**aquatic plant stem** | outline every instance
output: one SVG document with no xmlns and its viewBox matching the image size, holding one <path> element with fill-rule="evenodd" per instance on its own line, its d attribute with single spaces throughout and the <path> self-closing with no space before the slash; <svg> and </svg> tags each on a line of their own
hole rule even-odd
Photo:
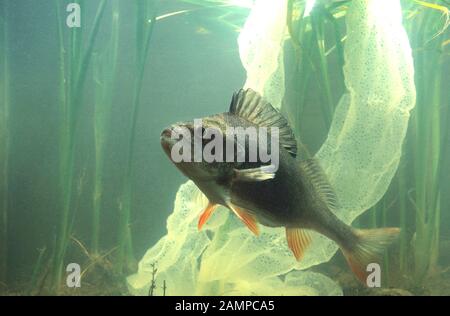
<svg viewBox="0 0 450 316">
<path fill-rule="evenodd" d="M 326 17 L 322 12 L 327 10 L 324 8 L 317 8 L 311 12 L 311 22 L 312 30 L 316 42 L 319 59 L 319 66 L 321 79 L 321 83 L 325 93 L 325 102 L 322 103 L 322 112 L 325 124 L 328 130 L 331 125 L 332 118 L 334 110 L 334 103 L 331 89 L 330 80 L 328 74 L 328 64 L 326 55 L 325 42 L 324 25 Z"/>
<path fill-rule="evenodd" d="M 384 273 L 382 273 L 383 285 L 383 286 L 388 287 L 390 286 L 390 260 L 388 251 L 387 248 L 384 252 L 383 261 Z M 381 200 L 382 206 L 381 222 L 381 227 L 385 227 L 388 226 L 387 221 L 388 216 L 389 208 L 386 202 L 387 200 L 386 198 Z"/>
<path fill-rule="evenodd" d="M 8 249 L 8 218 L 9 196 L 9 165 L 10 145 L 9 124 L 10 102 L 9 88 L 10 88 L 9 76 L 8 43 L 8 25 L 7 21 L 8 13 L 8 5 L 9 1 L 5 1 L 1 7 L 2 11 L 0 15 L 0 58 L 3 58 L 0 62 L 1 76 L 0 97 L 0 150 L 0 212 L 0 282 L 5 284 L 7 283 Z"/>
<path fill-rule="evenodd" d="M 103 63 L 99 61 L 99 57 L 94 64 L 94 80 L 96 87 L 96 97 L 94 119 L 95 166 L 93 201 L 92 232 L 91 241 L 91 253 L 98 255 L 99 251 L 100 225 L 100 217 L 102 204 L 103 190 L 103 175 L 105 146 L 109 129 L 109 123 L 113 99 L 114 86 L 116 82 L 116 76 L 119 42 L 119 23 L 120 17 L 119 4 L 118 0 L 113 1 L 112 15 L 111 38 L 107 47 L 106 58 L 103 58 Z"/>
<path fill-rule="evenodd" d="M 399 259 L 400 271 L 406 272 L 408 268 L 408 242 L 407 219 L 407 210 L 406 201 L 408 197 L 406 186 L 406 178 L 407 174 L 405 171 L 405 166 L 402 162 L 399 167 L 399 171 L 397 177 L 397 188 L 399 200 L 400 227 L 400 236 Z"/>
<path fill-rule="evenodd" d="M 134 260 L 133 255 L 132 242 L 130 226 L 130 216 L 132 208 L 132 184 L 133 172 L 132 168 L 135 144 L 136 126 L 139 110 L 139 106 L 146 61 L 149 49 L 150 41 L 156 21 L 155 16 L 155 12 L 152 12 L 151 2 L 141 0 L 136 2 L 136 60 L 135 67 L 136 78 L 130 120 L 128 148 L 127 152 L 125 177 L 120 210 L 118 247 L 118 260 L 117 267 L 118 271 L 123 272 L 124 268 Z M 149 16 L 150 12 L 152 13 L 150 19 Z"/>
<path fill-rule="evenodd" d="M 76 127 L 79 120 L 79 115 L 81 108 L 81 101 L 83 93 L 83 88 L 87 69 L 90 62 L 93 47 L 99 28 L 100 23 L 106 4 L 106 0 L 102 0 L 99 5 L 97 10 L 92 29 L 89 35 L 86 51 L 82 55 L 82 50 L 81 33 L 83 28 L 75 28 L 71 29 L 69 55 L 67 60 L 65 56 L 64 35 L 64 30 L 65 24 L 61 16 L 61 4 L 56 0 L 57 17 L 58 25 L 58 38 L 60 50 L 60 95 L 62 107 L 62 115 L 60 131 L 61 138 L 60 143 L 60 171 L 61 203 L 62 207 L 55 252 L 54 257 L 52 287 L 54 292 L 58 292 L 63 268 L 64 259 L 74 218 L 71 209 L 73 190 L 75 143 Z"/>
<path fill-rule="evenodd" d="M 301 129 L 304 110 L 307 108 L 306 100 L 307 100 L 313 76 L 317 78 L 316 82 L 321 88 L 319 93 L 322 100 L 320 103 L 321 117 L 327 130 L 330 127 L 335 107 L 335 100 L 333 95 L 333 91 L 345 91 L 343 73 L 341 69 L 340 74 L 342 80 L 335 83 L 331 82 L 330 77 L 330 73 L 332 70 L 329 65 L 330 52 L 337 53 L 338 68 L 342 69 L 344 65 L 343 49 L 338 20 L 334 17 L 333 12 L 336 8 L 334 5 L 326 5 L 320 4 L 315 7 L 309 16 L 303 17 L 304 7 L 301 5 L 295 16 L 299 16 L 294 24 L 294 0 L 288 1 L 287 20 L 287 27 L 292 40 L 291 42 L 295 52 L 296 60 L 296 80 L 298 81 L 299 89 L 298 97 L 291 106 L 291 111 L 295 118 L 295 128 L 297 133 L 301 135 Z M 330 24 L 335 44 L 332 48 L 327 50 L 326 43 L 326 31 L 327 21 Z"/>
<path fill-rule="evenodd" d="M 301 123 L 303 116 L 305 105 L 306 94 L 310 86 L 311 81 L 310 79 L 313 72 L 310 68 L 314 67 L 311 60 L 311 49 L 314 38 L 309 33 L 308 43 L 305 45 L 300 44 L 301 50 L 303 53 L 302 57 L 300 54 L 300 50 L 297 54 L 297 62 L 296 60 L 299 75 L 300 75 L 299 81 L 300 88 L 299 99 L 296 105 L 296 112 L 295 116 L 296 120 L 296 131 L 300 133 L 302 124 Z M 304 25 L 304 21 L 300 21 L 301 25 L 299 27 L 299 43 L 303 43 L 307 38 Z M 306 67 L 310 65 L 312 67 Z"/>
<path fill-rule="evenodd" d="M 414 160 L 415 181 L 416 231 L 414 253 L 415 283 L 422 284 L 425 279 L 434 269 L 439 255 L 440 209 L 440 185 L 443 148 L 442 137 L 441 113 L 443 108 L 441 98 L 442 92 L 441 71 L 429 71 L 433 69 L 440 69 L 439 61 L 441 56 L 440 45 L 438 38 L 431 41 L 427 38 L 425 30 L 433 30 L 436 22 L 434 11 L 426 10 L 412 27 L 411 31 L 416 49 L 414 50 L 416 71 L 417 101 L 414 124 L 415 130 L 415 143 Z"/>
<path fill-rule="evenodd" d="M 44 256 L 47 250 L 44 246 L 44 248 L 38 250 L 39 253 L 38 258 L 35 265 L 34 266 L 29 285 L 27 292 L 27 295 L 31 295 L 35 293 L 32 292 L 37 289 L 38 281 L 44 262 Z"/>
</svg>

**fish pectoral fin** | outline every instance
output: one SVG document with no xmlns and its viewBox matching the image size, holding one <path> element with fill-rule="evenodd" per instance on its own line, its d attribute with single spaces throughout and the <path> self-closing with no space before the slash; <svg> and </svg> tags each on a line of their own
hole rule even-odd
<svg viewBox="0 0 450 316">
<path fill-rule="evenodd" d="M 266 166 L 262 166 L 257 168 L 247 169 L 236 169 L 234 170 L 235 174 L 235 180 L 239 181 L 250 182 L 255 182 L 269 180 L 274 178 L 275 176 L 274 167 L 273 165 L 270 165 Z"/>
<path fill-rule="evenodd" d="M 288 245 L 298 262 L 302 259 L 305 251 L 311 242 L 311 237 L 308 231 L 298 228 L 286 228 L 286 236 Z"/>
<path fill-rule="evenodd" d="M 258 223 L 255 217 L 250 213 L 246 210 L 239 207 L 235 205 L 230 204 L 230 208 L 238 217 L 250 230 L 252 232 L 257 236 L 259 235 L 259 228 Z"/>
<path fill-rule="evenodd" d="M 200 216 L 198 224 L 198 230 L 201 230 L 202 227 L 210 217 L 214 211 L 218 206 L 217 204 L 212 204 L 214 203 L 209 202 L 207 206 Z"/>
</svg>

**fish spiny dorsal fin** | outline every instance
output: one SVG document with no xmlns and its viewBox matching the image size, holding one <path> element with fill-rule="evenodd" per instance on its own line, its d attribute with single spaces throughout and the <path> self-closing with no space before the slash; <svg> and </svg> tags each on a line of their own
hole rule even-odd
<svg viewBox="0 0 450 316">
<path fill-rule="evenodd" d="M 339 209 L 338 201 L 335 193 L 333 189 L 329 183 L 326 175 L 321 167 L 319 163 L 316 159 L 309 159 L 301 162 L 301 167 L 309 178 L 321 199 L 326 203 L 330 210 L 335 211 Z"/>
<path fill-rule="evenodd" d="M 236 93 L 233 96 L 229 112 L 260 126 L 271 127 L 277 127 L 279 130 L 280 144 L 295 158 L 297 154 L 297 144 L 294 133 L 290 127 L 288 122 L 277 109 L 276 109 L 260 95 L 252 89 L 245 90 L 241 89 Z"/>
</svg>

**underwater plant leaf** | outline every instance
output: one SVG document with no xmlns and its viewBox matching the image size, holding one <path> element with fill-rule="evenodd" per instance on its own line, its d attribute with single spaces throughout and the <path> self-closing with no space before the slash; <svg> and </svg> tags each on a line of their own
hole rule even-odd
<svg viewBox="0 0 450 316">
<path fill-rule="evenodd" d="M 158 16 L 155 18 L 157 21 L 171 17 L 182 14 L 188 13 L 194 11 L 194 9 L 190 9 L 192 10 L 183 10 L 172 12 Z"/>
<path fill-rule="evenodd" d="M 450 24 L 450 12 L 449 8 L 446 7 L 435 3 L 432 3 L 420 0 L 412 0 L 415 2 L 421 5 L 422 6 L 432 9 L 440 11 L 445 19 L 444 25 L 442 27 L 437 33 L 433 35 L 431 39 L 429 41 L 433 40 L 434 39 L 440 35 L 447 29 Z"/>
<path fill-rule="evenodd" d="M 415 2 L 423 6 L 437 10 L 441 11 L 443 14 L 447 14 L 449 13 L 449 9 L 444 6 L 434 3 L 432 3 L 420 0 L 412 0 Z"/>
<path fill-rule="evenodd" d="M 241 26 L 245 18 L 245 14 L 238 14 L 234 10 L 230 10 L 230 8 L 235 6 L 234 4 L 220 3 L 213 5 L 209 3 L 201 3 L 201 4 L 193 2 L 192 4 L 200 5 L 196 8 L 180 10 L 167 13 L 158 16 L 154 18 L 157 21 L 165 20 L 165 19 L 182 15 L 194 14 L 200 11 L 205 10 L 212 10 L 215 14 L 213 18 L 206 18 L 216 25 L 221 24 L 232 30 L 239 31 L 241 30 Z M 208 29 L 205 25 L 200 25 L 200 29 L 206 30 Z M 191 1 L 183 1 L 189 3 Z"/>
</svg>

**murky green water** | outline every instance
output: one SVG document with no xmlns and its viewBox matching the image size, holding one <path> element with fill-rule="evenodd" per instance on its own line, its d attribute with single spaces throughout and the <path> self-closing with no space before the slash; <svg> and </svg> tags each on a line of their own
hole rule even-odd
<svg viewBox="0 0 450 316">
<path fill-rule="evenodd" d="M 145 253 L 167 234 L 166 221 L 173 211 L 177 191 L 188 179 L 175 168 L 161 149 L 160 134 L 165 127 L 173 123 L 227 111 L 233 93 L 244 86 L 247 74 L 239 55 L 238 37 L 250 12 L 249 1 L 222 1 L 142 0 L 131 2 L 111 0 L 79 1 L 59 1 L 3 0 L 0 4 L 0 229 L 0 294 L 73 294 L 68 287 L 66 266 L 76 262 L 84 273 L 77 294 L 129 294 L 126 277 L 135 273 Z M 431 1 L 433 7 L 402 0 L 403 24 L 407 32 L 413 55 L 417 101 L 410 118 L 398 168 L 386 192 L 376 204 L 357 218 L 352 225 L 359 228 L 400 227 L 403 232 L 381 261 L 382 289 L 368 289 L 355 280 L 340 253 L 307 270 L 325 275 L 345 295 L 390 295 L 386 288 L 396 288 L 402 294 L 450 294 L 450 247 L 449 152 L 450 98 L 448 86 L 450 69 L 450 32 L 445 23 L 446 1 Z M 284 44 L 285 91 L 281 109 L 296 134 L 302 159 L 315 154 L 326 140 L 336 106 L 345 90 L 343 67 L 347 31 L 345 19 L 352 1 L 318 4 L 309 17 L 303 17 L 305 1 L 287 1 L 289 21 Z M 197 294 L 226 293 L 228 284 L 203 285 Z M 232 294 L 252 294 L 238 279 L 234 281 Z M 338 294 L 331 289 L 312 294 Z M 286 286 L 301 287 L 298 279 Z M 313 283 L 314 274 L 303 279 Z M 157 281 L 162 286 L 162 275 Z M 167 295 L 172 293 L 168 284 Z"/>
</svg>

